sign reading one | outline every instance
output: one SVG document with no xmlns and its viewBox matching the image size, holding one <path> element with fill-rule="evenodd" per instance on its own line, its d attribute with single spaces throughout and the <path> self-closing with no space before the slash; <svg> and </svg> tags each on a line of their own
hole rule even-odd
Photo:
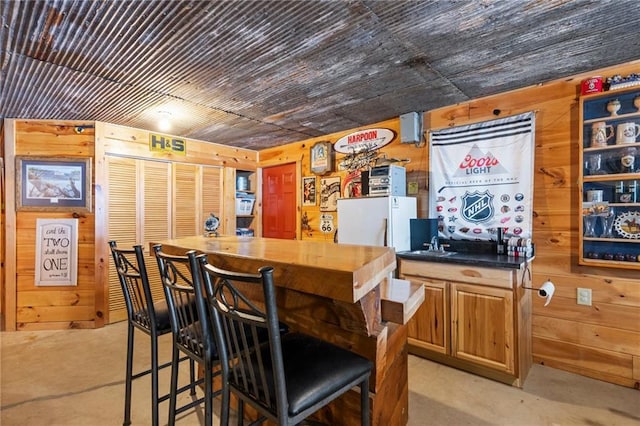
<svg viewBox="0 0 640 426">
<path fill-rule="evenodd" d="M 391 129 L 376 128 L 371 129 L 366 129 L 349 134 L 339 139 L 334 145 L 335 151 L 346 154 L 351 154 L 366 151 L 376 150 L 390 143 L 395 138 L 395 134 Z"/>
<path fill-rule="evenodd" d="M 186 142 L 185 140 L 166 135 L 150 133 L 149 136 L 149 145 L 150 151 L 156 151 L 172 153 L 180 155 L 186 155 Z"/>
<path fill-rule="evenodd" d="M 36 286 L 77 286 L 77 256 L 78 236 L 77 231 L 78 219 L 37 219 L 35 282 Z"/>
</svg>

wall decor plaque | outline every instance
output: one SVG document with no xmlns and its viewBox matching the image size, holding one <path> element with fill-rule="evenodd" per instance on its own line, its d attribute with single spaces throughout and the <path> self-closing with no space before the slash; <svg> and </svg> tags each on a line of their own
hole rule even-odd
<svg viewBox="0 0 640 426">
<path fill-rule="evenodd" d="M 36 224 L 36 248 L 35 281 L 36 286 L 77 286 L 78 243 L 78 219 L 39 219 Z"/>
<path fill-rule="evenodd" d="M 318 142 L 312 146 L 310 150 L 311 154 L 311 166 L 310 168 L 312 172 L 317 175 L 322 175 L 333 172 L 334 157 L 331 143 L 327 141 L 322 142 Z"/>
</svg>

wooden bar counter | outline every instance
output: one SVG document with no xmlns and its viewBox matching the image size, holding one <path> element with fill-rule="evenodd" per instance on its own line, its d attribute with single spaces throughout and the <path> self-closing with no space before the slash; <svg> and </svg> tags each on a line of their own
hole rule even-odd
<svg viewBox="0 0 640 426">
<path fill-rule="evenodd" d="M 387 279 L 396 267 L 395 250 L 385 247 L 371 247 L 307 241 L 227 236 L 215 237 L 195 236 L 164 241 L 160 241 L 165 252 L 177 254 L 193 249 L 207 254 L 210 263 L 222 268 L 254 273 L 262 266 L 273 265 L 280 319 L 294 329 L 334 343 L 364 356 L 373 362 L 374 368 L 370 381 L 370 397 L 373 426 L 406 425 L 408 420 L 408 397 L 407 332 L 406 325 L 383 320 L 381 312 L 381 293 L 387 291 L 389 285 L 409 283 Z M 334 425 L 359 425 L 359 394 L 354 390 L 313 416 L 323 423 Z M 413 296 L 411 303 L 412 312 L 422 303 Z M 418 287 L 411 295 L 421 294 Z M 402 314 L 393 318 L 403 318 Z M 405 313 L 404 318 L 411 317 Z"/>
</svg>

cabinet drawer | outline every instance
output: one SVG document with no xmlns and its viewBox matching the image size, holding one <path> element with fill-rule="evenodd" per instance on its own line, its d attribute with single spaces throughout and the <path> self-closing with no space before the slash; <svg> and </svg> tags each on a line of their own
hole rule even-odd
<svg viewBox="0 0 640 426">
<path fill-rule="evenodd" d="M 400 259 L 399 270 L 402 275 L 408 275 L 445 281 L 459 282 L 484 285 L 496 287 L 513 289 L 514 285 L 514 275 L 512 270 L 495 268 L 481 267 L 470 265 L 455 264 L 423 261 L 416 261 Z"/>
</svg>

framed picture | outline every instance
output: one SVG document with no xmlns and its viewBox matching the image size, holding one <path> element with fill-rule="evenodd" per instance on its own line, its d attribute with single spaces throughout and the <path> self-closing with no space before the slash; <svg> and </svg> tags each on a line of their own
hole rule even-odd
<svg viewBox="0 0 640 426">
<path fill-rule="evenodd" d="M 54 158 L 16 157 L 16 210 L 53 211 L 79 211 L 90 212 L 92 207 L 91 198 L 91 158 Z"/>
<path fill-rule="evenodd" d="M 322 142 L 318 142 L 313 145 L 310 150 L 311 154 L 311 164 L 310 166 L 311 172 L 317 175 L 322 175 L 333 172 L 333 163 L 334 157 L 331 143 L 327 141 Z"/>
<path fill-rule="evenodd" d="M 320 211 L 337 211 L 337 200 L 340 195 L 340 177 L 338 176 L 336 177 L 329 177 L 321 179 L 320 202 Z"/>
<path fill-rule="evenodd" d="M 37 218 L 36 223 L 36 248 L 35 281 L 36 286 L 77 286 L 78 259 L 78 219 L 45 219 Z"/>
<path fill-rule="evenodd" d="M 303 206 L 316 206 L 316 179 L 315 175 L 310 177 L 303 177 Z"/>
</svg>

